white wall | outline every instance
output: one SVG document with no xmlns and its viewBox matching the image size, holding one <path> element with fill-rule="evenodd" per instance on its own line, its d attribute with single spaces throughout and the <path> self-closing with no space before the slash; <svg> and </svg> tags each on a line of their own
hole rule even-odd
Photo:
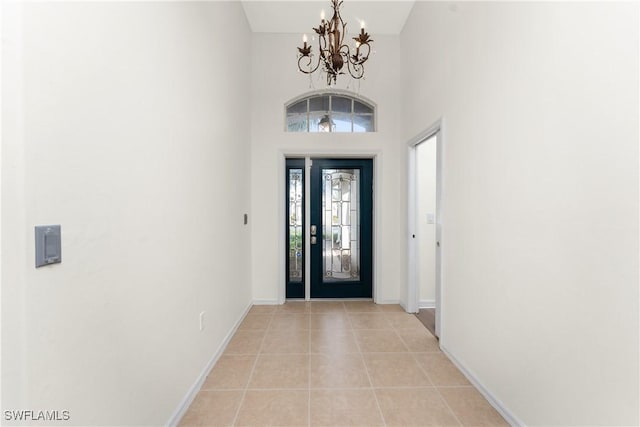
<svg viewBox="0 0 640 427">
<path fill-rule="evenodd" d="M 249 210 L 249 171 L 243 160 L 249 157 L 249 68 L 250 34 L 240 3 L 66 3 L 5 4 L 3 20 L 3 85 L 2 204 L 2 343 L 3 409 L 69 410 L 73 425 L 157 425 L 166 423 L 251 301 L 249 264 L 250 228 L 243 225 L 243 214 Z M 63 264 L 34 269 L 33 225 L 62 224 Z M 199 312 L 206 311 L 205 331 L 199 332 Z"/>
<path fill-rule="evenodd" d="M 418 264 L 419 302 L 421 307 L 434 306 L 436 297 L 436 227 L 435 223 L 436 205 L 436 143 L 437 136 L 434 136 L 416 146 L 416 204 L 417 256 Z M 428 214 L 433 215 L 433 223 L 428 222 Z"/>
<path fill-rule="evenodd" d="M 522 422 L 528 425 L 638 425 L 638 415 L 638 112 L 638 3 L 435 3 L 418 2 L 402 32 L 403 60 L 404 131 L 406 140 L 443 116 L 445 121 L 443 217 L 443 299 L 441 344 Z"/>
<path fill-rule="evenodd" d="M 284 132 L 284 118 L 285 104 L 293 98 L 311 91 L 309 78 L 297 70 L 296 60 L 297 46 L 301 45 L 301 35 L 255 33 L 253 37 L 252 134 L 251 168 L 252 172 L 252 251 L 253 291 L 255 300 L 277 301 L 284 277 L 281 273 L 285 251 L 283 244 L 284 237 L 284 155 L 309 153 L 327 155 L 360 154 L 364 156 L 376 155 L 377 178 L 375 184 L 374 232 L 377 245 L 374 264 L 375 297 L 378 302 L 396 302 L 402 298 L 401 292 L 406 281 L 405 241 L 406 231 L 405 209 L 398 190 L 406 178 L 406 172 L 401 167 L 406 151 L 399 148 L 400 95 L 399 40 L 397 36 L 374 36 L 374 53 L 366 64 L 365 80 L 359 85 L 359 93 L 378 104 L 378 132 L 363 134 L 313 134 Z M 326 83 L 314 78 L 315 89 L 326 89 Z M 341 76 L 338 80 L 338 88 L 345 89 L 344 83 L 352 79 Z M 358 83 L 351 85 L 351 90 L 358 90 Z"/>
</svg>

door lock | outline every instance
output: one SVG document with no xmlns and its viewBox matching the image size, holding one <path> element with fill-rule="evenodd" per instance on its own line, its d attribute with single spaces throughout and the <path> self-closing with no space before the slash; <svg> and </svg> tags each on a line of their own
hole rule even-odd
<svg viewBox="0 0 640 427">
<path fill-rule="evenodd" d="M 311 239 L 311 244 L 315 244 L 317 243 L 317 239 L 316 236 L 312 236 Z"/>
</svg>

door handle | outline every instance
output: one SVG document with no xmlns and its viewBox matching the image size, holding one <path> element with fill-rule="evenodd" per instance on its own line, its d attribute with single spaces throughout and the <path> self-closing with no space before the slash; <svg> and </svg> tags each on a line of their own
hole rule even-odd
<svg viewBox="0 0 640 427">
<path fill-rule="evenodd" d="M 317 239 L 316 236 L 312 236 L 311 239 L 311 244 L 315 244 L 317 243 Z"/>
<path fill-rule="evenodd" d="M 315 225 L 311 225 L 310 230 L 310 232 L 311 236 L 315 236 L 317 233 L 317 226 Z"/>
<path fill-rule="evenodd" d="M 437 241 L 437 246 L 440 247 L 440 243 L 441 242 Z"/>
</svg>

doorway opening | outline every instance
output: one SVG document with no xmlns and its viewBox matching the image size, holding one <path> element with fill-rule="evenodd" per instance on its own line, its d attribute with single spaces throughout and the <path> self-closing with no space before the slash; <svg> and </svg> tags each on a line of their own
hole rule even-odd
<svg viewBox="0 0 640 427">
<path fill-rule="evenodd" d="M 419 310 L 418 317 L 433 334 L 437 336 L 435 328 L 435 317 L 436 307 L 435 302 L 436 280 L 436 251 L 438 243 L 436 237 L 435 215 L 436 211 L 436 165 L 437 133 L 415 146 L 416 154 L 416 229 L 415 229 L 417 269 L 416 274 L 418 285 L 418 306 Z"/>
<path fill-rule="evenodd" d="M 417 313 L 427 328 L 431 329 L 435 336 L 439 337 L 441 333 L 442 303 L 442 275 L 441 264 L 443 244 L 442 233 L 442 205 L 441 201 L 442 185 L 442 138 L 441 123 L 440 121 L 409 142 L 409 196 L 408 200 L 409 224 L 409 275 L 407 311 Z"/>
<path fill-rule="evenodd" d="M 301 159 L 287 158 L 286 163 L 286 298 L 329 298 L 372 298 L 373 270 L 373 159 L 341 159 L 321 158 Z"/>
</svg>

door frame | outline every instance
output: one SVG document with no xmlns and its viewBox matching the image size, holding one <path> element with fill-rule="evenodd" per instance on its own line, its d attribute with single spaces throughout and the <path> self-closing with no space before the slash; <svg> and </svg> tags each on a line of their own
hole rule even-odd
<svg viewBox="0 0 640 427">
<path fill-rule="evenodd" d="M 407 237 L 408 247 L 408 256 L 407 307 L 405 307 L 408 312 L 415 313 L 419 311 L 419 293 L 417 253 L 417 243 L 415 237 L 417 233 L 417 220 L 416 216 L 417 200 L 417 173 L 416 154 L 417 146 L 437 134 L 436 150 L 436 241 L 441 243 L 436 249 L 436 287 L 435 291 L 436 325 L 436 333 L 438 337 L 442 337 L 442 322 L 443 302 L 445 291 L 443 284 L 444 280 L 442 268 L 442 261 L 445 245 L 443 240 L 444 236 L 443 203 L 443 195 L 444 185 L 443 176 L 445 136 L 444 125 L 444 118 L 441 118 L 408 141 L 408 193 L 407 202 L 408 216 L 408 233 Z"/>
<path fill-rule="evenodd" d="M 379 300 L 378 293 L 377 279 L 378 275 L 377 256 L 381 249 L 379 240 L 380 214 L 381 186 L 377 185 L 383 159 L 383 153 L 379 150 L 302 150 L 280 149 L 278 153 L 278 211 L 277 220 L 279 260 L 279 271 L 278 304 L 284 303 L 286 299 L 286 234 L 284 217 L 285 217 L 286 192 L 281 177 L 285 177 L 286 167 L 286 158 L 291 157 L 305 158 L 305 177 L 309 176 L 310 162 L 311 157 L 343 159 L 356 158 L 369 159 L 373 160 L 373 177 L 372 260 L 372 295 L 374 303 Z M 305 271 L 309 271 L 310 263 L 310 229 L 306 226 L 305 233 Z M 310 276 L 306 273 L 305 282 L 305 300 L 310 302 Z M 310 225 L 310 201 L 307 197 L 305 203 L 305 222 Z M 309 191 L 310 181 L 305 178 L 305 191 Z"/>
</svg>

